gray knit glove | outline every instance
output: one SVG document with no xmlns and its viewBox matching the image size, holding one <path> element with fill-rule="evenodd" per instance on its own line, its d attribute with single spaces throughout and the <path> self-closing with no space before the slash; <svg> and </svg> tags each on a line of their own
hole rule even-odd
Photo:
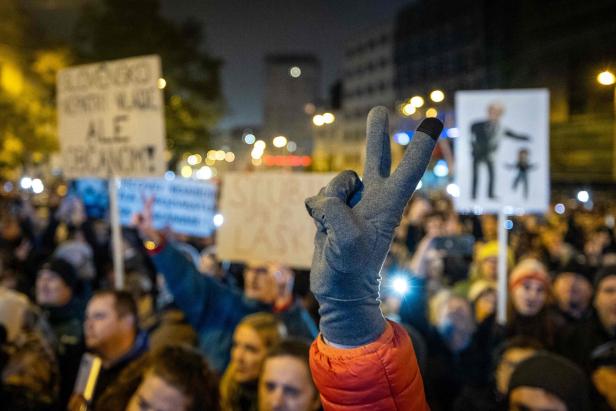
<svg viewBox="0 0 616 411">
<path fill-rule="evenodd" d="M 436 118 L 426 118 L 418 127 L 399 166 L 390 177 L 391 161 L 387 109 L 383 107 L 374 107 L 367 116 L 367 152 L 363 183 L 354 171 L 345 171 L 339 174 L 315 196 L 306 199 L 305 204 L 309 213 L 316 223 L 315 247 L 310 276 L 310 287 L 320 305 L 320 329 L 327 341 L 343 346 L 360 346 L 375 340 L 384 332 L 385 322 L 379 307 L 380 271 L 392 241 L 395 228 L 399 225 L 404 208 L 413 193 L 425 170 L 443 126 Z"/>
</svg>

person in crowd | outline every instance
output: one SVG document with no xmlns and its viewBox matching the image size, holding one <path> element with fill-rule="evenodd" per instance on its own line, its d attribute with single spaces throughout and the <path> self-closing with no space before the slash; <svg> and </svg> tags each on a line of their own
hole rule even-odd
<svg viewBox="0 0 616 411">
<path fill-rule="evenodd" d="M 511 376 L 508 389 L 508 404 L 510 410 L 519 411 L 590 411 L 590 402 L 588 382 L 586 376 L 575 364 L 564 358 L 547 352 L 543 352 L 532 356 L 519 364 Z"/>
<path fill-rule="evenodd" d="M 309 344 L 302 340 L 291 340 L 284 340 L 269 350 L 262 366 L 259 378 L 258 401 L 258 411 L 318 411 L 321 407 L 319 395 L 311 376 L 309 364 Z"/>
<path fill-rule="evenodd" d="M 184 312 L 187 320 L 197 332 L 201 349 L 214 369 L 221 374 L 228 364 L 233 330 L 246 315 L 262 311 L 274 312 L 284 323 L 293 337 L 314 338 L 317 332 L 316 325 L 306 310 L 293 295 L 294 272 L 278 264 L 248 263 L 244 273 L 244 293 L 222 284 L 215 279 L 201 274 L 194 265 L 177 250 L 174 244 L 152 228 L 151 215 L 152 200 L 145 204 L 143 213 L 135 217 L 135 222 L 145 240 L 145 246 L 150 249 L 150 253 L 158 271 L 164 275 L 166 285 L 178 307 Z"/>
<path fill-rule="evenodd" d="M 507 324 L 504 331 L 506 338 L 521 335 L 536 339 L 548 349 L 554 348 L 559 330 L 559 322 L 555 314 L 548 309 L 548 299 L 550 295 L 550 278 L 544 266 L 536 259 L 526 259 L 518 263 L 511 273 L 509 280 L 510 301 Z"/>
<path fill-rule="evenodd" d="M 218 378 L 210 368 L 203 356 L 195 350 L 183 345 L 167 345 L 156 351 L 149 352 L 146 356 L 127 367 L 118 377 L 118 383 L 114 385 L 113 389 L 107 390 L 99 402 L 99 406 L 93 411 L 141 411 L 146 410 L 169 411 L 219 411 L 219 395 Z"/>
<path fill-rule="evenodd" d="M 423 390 L 423 382 L 410 338 L 402 326 L 384 319 L 379 306 L 379 274 L 404 209 L 426 168 L 443 125 L 437 118 L 424 119 L 417 129 L 398 168 L 390 176 L 391 160 L 388 131 L 387 108 L 375 106 L 367 116 L 367 153 L 363 181 L 355 172 L 347 171 L 335 176 L 318 195 L 306 199 L 305 206 L 316 224 L 315 248 L 311 271 L 311 290 L 319 303 L 321 334 L 311 346 L 310 362 L 313 379 L 320 393 L 323 406 L 327 410 L 370 409 L 379 410 L 401 409 L 408 410 L 427 410 L 427 404 Z"/>
<path fill-rule="evenodd" d="M 483 280 L 477 280 L 470 288 L 467 297 L 473 308 L 474 317 L 477 324 L 481 324 L 495 314 L 496 310 L 497 296 L 497 286 L 496 282 Z"/>
<path fill-rule="evenodd" d="M 562 317 L 566 324 L 573 324 L 577 322 L 585 320 L 590 314 L 590 309 L 593 292 L 593 286 L 589 270 L 581 264 L 572 262 L 571 263 L 557 271 L 553 280 L 553 287 L 557 311 Z"/>
<path fill-rule="evenodd" d="M 75 294 L 74 290 L 77 284 L 78 278 L 73 265 L 62 259 L 54 258 L 43 265 L 36 278 L 35 291 L 36 302 L 41 308 L 54 334 L 56 351 L 62 379 L 61 384 L 60 403 L 65 406 L 72 392 L 72 389 L 83 350 L 83 328 L 84 304 Z"/>
<path fill-rule="evenodd" d="M 257 407 L 258 377 L 268 350 L 279 342 L 286 334 L 284 327 L 273 314 L 262 312 L 246 316 L 238 325 L 233 335 L 233 343 L 231 351 L 231 361 L 222 378 L 220 388 L 222 409 L 230 411 L 256 411 Z"/>
<path fill-rule="evenodd" d="M 102 368 L 97 380 L 92 402 L 96 408 L 98 400 L 103 393 L 118 383 L 118 376 L 127 366 L 141 357 L 148 350 L 148 342 L 147 335 L 139 329 L 137 308 L 135 302 L 129 293 L 124 291 L 104 290 L 95 293 L 88 303 L 84 325 L 85 344 L 87 349 L 101 358 L 102 362 Z"/>
</svg>

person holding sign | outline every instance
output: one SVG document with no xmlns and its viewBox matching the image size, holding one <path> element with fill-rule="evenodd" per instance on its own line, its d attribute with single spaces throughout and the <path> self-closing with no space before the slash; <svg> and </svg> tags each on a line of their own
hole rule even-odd
<svg viewBox="0 0 616 411">
<path fill-rule="evenodd" d="M 363 182 L 354 171 L 345 171 L 337 176 L 315 196 L 307 199 L 305 203 L 309 214 L 316 222 L 315 248 L 311 270 L 310 287 L 320 305 L 320 335 L 311 347 L 310 356 L 311 371 L 325 410 L 371 409 L 376 410 L 428 410 L 422 379 L 411 340 L 403 327 L 384 318 L 379 306 L 380 271 L 393 239 L 395 228 L 399 225 L 403 211 L 425 170 L 443 126 L 437 118 L 426 118 L 418 127 L 397 170 L 390 175 L 391 159 L 387 109 L 375 106 L 367 116 L 367 153 Z"/>
</svg>

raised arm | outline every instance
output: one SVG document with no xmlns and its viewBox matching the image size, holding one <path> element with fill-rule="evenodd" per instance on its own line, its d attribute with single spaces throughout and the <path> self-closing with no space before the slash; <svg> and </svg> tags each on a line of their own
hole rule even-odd
<svg viewBox="0 0 616 411">
<path fill-rule="evenodd" d="M 380 271 L 406 204 L 412 195 L 427 166 L 439 135 L 442 130 L 442 123 L 434 118 L 425 119 L 419 126 L 398 168 L 390 176 L 391 160 L 387 112 L 384 107 L 375 107 L 369 112 L 367 124 L 367 153 L 363 182 L 354 171 L 345 171 L 337 176 L 316 196 L 306 199 L 306 206 L 317 226 L 314 254 L 311 271 L 311 289 L 319 303 L 321 335 L 313 345 L 311 351 L 311 367 L 326 410 L 359 409 L 407 409 L 420 410 L 426 408 L 423 385 L 410 339 L 401 326 L 386 321 L 380 311 L 379 302 Z"/>
</svg>

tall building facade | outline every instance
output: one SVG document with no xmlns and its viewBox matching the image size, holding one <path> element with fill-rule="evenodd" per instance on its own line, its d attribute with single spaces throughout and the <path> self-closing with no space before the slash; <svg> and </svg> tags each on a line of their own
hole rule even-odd
<svg viewBox="0 0 616 411">
<path fill-rule="evenodd" d="M 313 137 L 311 107 L 313 108 L 318 101 L 321 74 L 320 65 L 317 59 L 310 55 L 274 54 L 266 56 L 266 71 L 264 121 L 261 136 L 270 144 L 272 138 L 281 135 L 297 144 L 296 154 L 305 155 L 312 153 Z"/>
</svg>

